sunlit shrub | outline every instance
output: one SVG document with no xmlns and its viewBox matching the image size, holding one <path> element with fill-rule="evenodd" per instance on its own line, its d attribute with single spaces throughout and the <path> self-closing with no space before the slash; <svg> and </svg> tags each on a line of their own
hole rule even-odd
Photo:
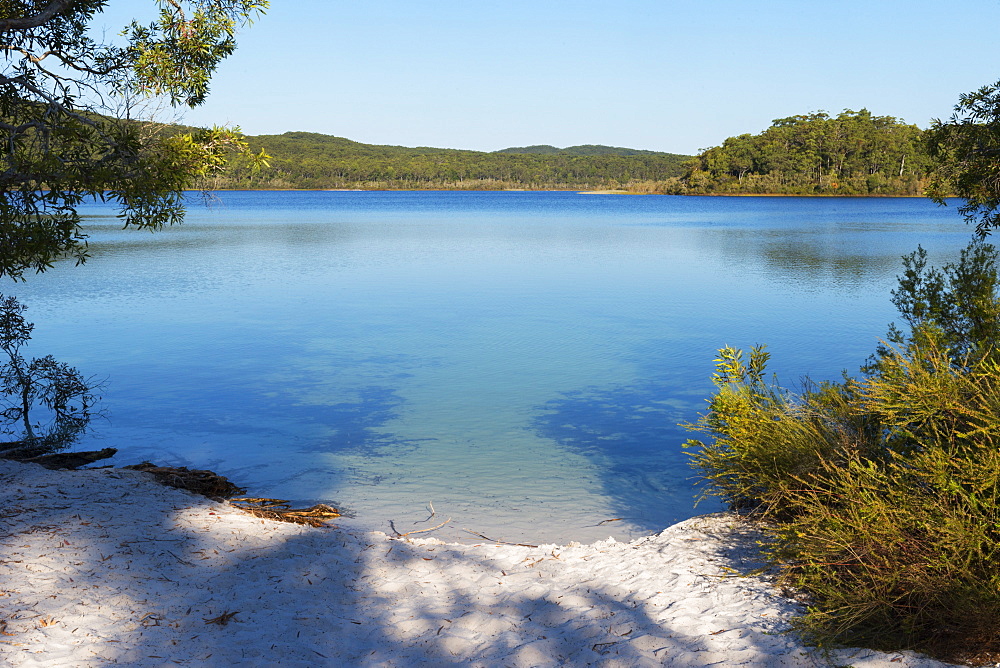
<svg viewBox="0 0 1000 668">
<path fill-rule="evenodd" d="M 996 252 L 989 244 L 972 243 L 957 263 L 929 270 L 922 249 L 904 259 L 905 272 L 892 296 L 909 331 L 894 328 L 865 368 L 865 377 L 806 388 L 796 396 L 765 380 L 767 353 L 755 347 L 747 364 L 738 350 L 723 349 L 715 378 L 718 391 L 704 416 L 692 427 L 712 439 L 692 442 L 693 462 L 705 479 L 710 493 L 726 499 L 735 508 L 753 508 L 770 520 L 775 540 L 769 554 L 781 567 L 784 581 L 805 591 L 813 602 L 799 625 L 817 644 L 843 643 L 888 649 L 915 648 L 953 659 L 1000 651 L 1000 358 L 997 348 L 1000 326 Z"/>
<path fill-rule="evenodd" d="M 765 379 L 765 368 L 769 355 L 763 347 L 755 347 L 746 361 L 741 350 L 730 348 L 721 349 L 713 381 L 719 389 L 710 402 L 709 411 L 696 423 L 685 426 L 709 436 L 705 441 L 692 439 L 684 445 L 691 450 L 693 465 L 699 470 L 710 494 L 722 497 L 733 509 L 756 512 L 759 516 L 775 518 L 788 515 L 803 484 L 818 475 L 826 475 L 823 463 L 840 461 L 855 453 L 874 456 L 872 444 L 879 441 L 879 428 L 859 407 L 858 383 L 850 378 L 839 384 L 826 383 L 807 389 L 798 397 Z"/>
</svg>

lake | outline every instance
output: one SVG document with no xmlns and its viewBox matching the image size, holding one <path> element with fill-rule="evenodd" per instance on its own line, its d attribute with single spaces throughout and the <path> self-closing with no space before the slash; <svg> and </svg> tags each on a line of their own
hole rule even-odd
<svg viewBox="0 0 1000 668">
<path fill-rule="evenodd" d="M 123 231 L 110 208 L 95 203 L 84 208 L 93 258 L 80 268 L 70 262 L 2 289 L 22 299 L 36 328 L 29 355 L 51 354 L 104 381 L 106 415 L 76 448 L 119 447 L 114 464 L 150 462 L 214 470 L 249 488 L 251 495 L 336 504 L 356 514 L 343 525 L 408 532 L 452 520 L 432 535 L 451 540 L 473 537 L 465 529 L 508 541 L 557 542 L 633 538 L 721 506 L 713 500 L 694 505 L 697 490 L 680 444 L 689 436 L 678 425 L 705 409 L 716 349 L 767 343 L 782 383 L 837 378 L 844 369 L 855 374 L 896 315 L 889 298 L 904 255 L 922 244 L 937 263 L 955 258 L 972 233 L 955 211 L 918 198 L 742 198 L 595 195 L 554 192 L 221 192 L 206 206 L 193 194 L 185 224 L 157 232 Z"/>
</svg>

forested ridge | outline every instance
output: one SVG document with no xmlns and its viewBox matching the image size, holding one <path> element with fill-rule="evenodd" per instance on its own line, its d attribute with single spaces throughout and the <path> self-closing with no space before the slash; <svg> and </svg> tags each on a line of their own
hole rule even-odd
<svg viewBox="0 0 1000 668">
<path fill-rule="evenodd" d="M 622 148 L 590 145 L 559 149 L 549 146 L 511 148 L 495 152 L 365 144 L 334 136 L 304 132 L 289 132 L 279 135 L 249 136 L 247 141 L 253 151 L 263 150 L 270 156 L 269 166 L 255 173 L 238 159 L 229 172 L 212 179 L 207 185 L 213 188 L 333 189 L 346 188 L 381 189 L 624 189 L 654 193 L 667 179 L 680 177 L 690 156 Z"/>
<path fill-rule="evenodd" d="M 924 131 L 890 116 L 875 116 L 865 109 L 858 111 L 846 110 L 834 117 L 822 112 L 777 119 L 768 129 L 757 135 L 744 134 L 726 139 L 720 146 L 705 150 L 689 163 L 686 173 L 671 185 L 670 192 L 695 194 L 806 194 L 855 195 L 920 195 L 927 184 L 932 164 Z"/>
<path fill-rule="evenodd" d="M 623 156 L 646 155 L 666 155 L 655 151 L 598 145 L 581 145 L 560 149 L 550 145 L 534 145 L 525 147 L 513 147 L 500 150 L 496 153 L 529 154 L 539 154 L 552 155 L 556 154 L 584 156 L 589 155 L 618 155 Z"/>
<path fill-rule="evenodd" d="M 600 145 L 581 145 L 561 149 L 548 145 L 505 148 L 495 152 L 366 144 L 330 135 L 301 132 L 246 137 L 251 153 L 265 151 L 270 157 L 268 167 L 253 172 L 247 159 L 235 159 L 229 171 L 215 175 L 203 185 L 208 188 L 321 189 L 448 189 L 491 190 L 510 189 L 623 190 L 642 193 L 688 194 L 899 195 L 921 195 L 929 182 L 932 164 L 924 130 L 891 116 L 876 116 L 864 108 L 859 111 L 846 110 L 835 116 L 822 112 L 780 118 L 758 135 L 742 134 L 693 156 Z"/>
</svg>

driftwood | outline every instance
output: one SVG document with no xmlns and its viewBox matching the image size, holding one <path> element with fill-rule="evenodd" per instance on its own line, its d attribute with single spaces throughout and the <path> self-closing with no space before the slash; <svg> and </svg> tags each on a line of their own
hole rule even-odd
<svg viewBox="0 0 1000 668">
<path fill-rule="evenodd" d="M 28 457 L 44 454 L 51 451 L 52 447 L 33 442 L 22 440 L 10 441 L 0 442 L 0 457 L 19 460 Z"/>
<path fill-rule="evenodd" d="M 118 452 L 116 448 L 106 448 L 98 451 L 91 451 L 56 453 L 25 457 L 16 455 L 3 455 L 4 458 L 25 462 L 35 463 L 50 469 L 73 469 L 112 457 Z"/>
<path fill-rule="evenodd" d="M 234 507 L 257 517 L 292 523 L 305 524 L 315 527 L 329 526 L 325 522 L 343 515 L 336 509 L 326 504 L 317 504 L 308 508 L 300 509 L 291 508 L 289 502 L 278 499 L 244 497 L 230 499 L 229 504 Z"/>
<path fill-rule="evenodd" d="M 326 526 L 326 521 L 342 515 L 338 510 L 325 504 L 319 504 L 303 509 L 291 509 L 288 502 L 283 500 L 245 497 L 233 498 L 246 492 L 245 488 L 237 486 L 224 477 L 208 470 L 190 470 L 185 467 L 163 467 L 147 462 L 141 464 L 128 466 L 123 468 L 150 473 L 161 484 L 197 493 L 217 501 L 227 500 L 231 506 L 258 517 L 280 521 L 310 525 L 316 527 Z"/>
<path fill-rule="evenodd" d="M 169 486 L 193 492 L 217 501 L 221 501 L 245 493 L 246 489 L 235 485 L 226 478 L 208 470 L 191 470 L 185 467 L 170 467 L 158 466 L 149 462 L 145 462 L 136 465 L 124 466 L 125 469 L 142 471 L 152 474 L 159 483 Z"/>
<path fill-rule="evenodd" d="M 223 476 L 207 470 L 192 470 L 185 467 L 173 467 L 159 466 L 149 462 L 121 467 L 130 470 L 136 470 L 151 474 L 158 483 L 202 495 L 216 501 L 228 501 L 231 506 L 257 517 L 318 527 L 327 526 L 326 522 L 342 515 L 337 509 L 325 504 L 317 504 L 308 508 L 299 509 L 291 508 L 289 502 L 283 500 L 245 497 L 233 498 L 246 493 L 246 489 L 236 485 Z M 4 443 L 0 443 L 0 457 L 36 463 L 51 469 L 74 468 L 113 456 L 118 451 L 112 447 L 97 451 L 48 454 L 27 458 L 2 453 Z"/>
</svg>

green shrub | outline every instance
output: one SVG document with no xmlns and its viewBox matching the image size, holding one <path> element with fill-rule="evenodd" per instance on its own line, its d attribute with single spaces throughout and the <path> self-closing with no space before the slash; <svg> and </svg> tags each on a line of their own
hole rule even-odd
<svg viewBox="0 0 1000 668">
<path fill-rule="evenodd" d="M 931 349 L 919 360 L 900 355 L 886 361 L 899 364 L 898 372 L 870 379 L 863 388 L 866 406 L 882 418 L 888 440 L 904 446 L 886 450 L 890 455 L 878 461 L 854 455 L 844 462 L 823 464 L 823 475 L 814 475 L 793 502 L 794 512 L 777 528 L 772 557 L 784 566 L 783 580 L 810 593 L 816 603 L 802 621 L 802 628 L 819 643 L 839 642 L 888 649 L 914 647 L 950 658 L 967 649 L 1000 650 L 1000 461 L 1000 365 L 985 359 L 969 370 L 956 369 L 945 352 Z"/>
<path fill-rule="evenodd" d="M 802 487 L 815 477 L 827 475 L 825 463 L 845 460 L 856 453 L 877 457 L 871 446 L 879 440 L 880 426 L 859 408 L 858 382 L 846 377 L 843 383 L 825 383 L 806 389 L 800 397 L 778 387 L 776 381 L 766 382 L 763 375 L 770 354 L 761 346 L 752 349 L 749 360 L 745 361 L 741 350 L 726 347 L 721 350 L 713 380 L 718 390 L 710 402 L 709 411 L 696 422 L 685 427 L 709 435 L 709 441 L 691 439 L 683 445 L 691 450 L 692 463 L 700 472 L 710 494 L 722 497 L 732 509 L 754 512 L 761 517 L 775 519 L 790 516 Z"/>
<path fill-rule="evenodd" d="M 723 497 L 735 508 L 752 508 L 773 522 L 770 557 L 781 566 L 783 581 L 808 593 L 812 602 L 799 627 L 819 645 L 839 643 L 888 649 L 913 648 L 951 659 L 1000 651 L 1000 358 L 996 346 L 1000 332 L 1000 311 L 995 248 L 975 242 L 964 251 L 958 263 L 928 270 L 923 249 L 904 259 L 905 272 L 892 298 L 910 331 L 894 328 L 865 367 L 865 377 L 805 388 L 797 397 L 764 379 L 767 356 L 762 347 L 754 348 L 747 364 L 739 350 L 723 348 L 714 380 L 718 388 L 706 414 L 690 427 L 712 438 L 687 444 L 711 494 Z"/>
</svg>

